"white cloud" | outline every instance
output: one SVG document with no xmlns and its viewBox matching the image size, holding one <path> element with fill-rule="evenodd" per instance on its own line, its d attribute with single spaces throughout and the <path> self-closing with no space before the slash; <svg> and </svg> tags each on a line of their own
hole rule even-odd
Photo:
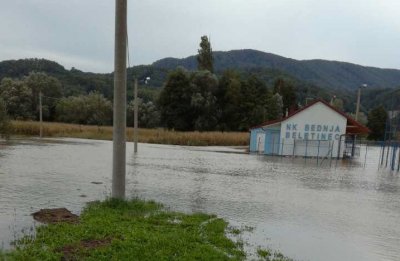
<svg viewBox="0 0 400 261">
<path fill-rule="evenodd" d="M 317 58 L 346 61 L 374 66 L 400 68 L 400 64 L 398 47 L 400 43 L 400 1 L 396 0 L 268 0 L 138 0 L 128 1 L 129 11 L 129 28 L 131 60 L 136 64 L 147 64 L 164 57 L 184 57 L 196 53 L 201 35 L 210 35 L 214 50 L 225 50 L 251 48 L 274 53 L 297 59 L 308 59 Z M 71 0 L 67 1 L 41 0 L 15 0 L 3 2 L 0 11 L 0 42 L 2 46 L 0 53 L 0 60 L 8 58 L 20 58 L 22 53 L 35 55 L 46 54 L 62 64 L 92 71 L 111 72 L 113 65 L 114 0 Z"/>
</svg>

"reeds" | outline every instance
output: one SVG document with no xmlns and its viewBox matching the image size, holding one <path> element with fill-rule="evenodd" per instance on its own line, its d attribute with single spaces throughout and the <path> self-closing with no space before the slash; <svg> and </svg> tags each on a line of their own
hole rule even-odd
<svg viewBox="0 0 400 261">
<path fill-rule="evenodd" d="M 244 146 L 248 145 L 249 134 L 245 132 L 181 132 L 162 129 L 139 129 L 139 142 L 148 143 L 180 145 L 197 146 Z M 44 122 L 43 125 L 43 133 L 44 137 L 67 137 L 91 139 L 106 140 L 112 140 L 112 126 L 94 126 L 74 124 Z M 12 121 L 12 135 L 31 136 L 38 136 L 40 131 L 40 123 L 32 121 Z M 127 141 L 133 141 L 133 128 L 127 128 Z"/>
</svg>

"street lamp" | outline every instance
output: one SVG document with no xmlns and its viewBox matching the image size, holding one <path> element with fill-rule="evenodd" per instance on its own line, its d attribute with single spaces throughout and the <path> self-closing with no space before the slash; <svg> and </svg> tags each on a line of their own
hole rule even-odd
<svg viewBox="0 0 400 261">
<path fill-rule="evenodd" d="M 359 86 L 358 91 L 357 101 L 356 110 L 355 120 L 358 121 L 359 112 L 360 104 L 361 93 L 361 89 L 363 89 L 367 88 L 367 84 L 361 84 L 363 85 Z"/>
<path fill-rule="evenodd" d="M 138 149 L 138 109 L 139 105 L 138 94 L 138 81 L 136 77 L 135 76 L 134 87 L 134 152 L 137 153 Z M 148 82 L 152 79 L 149 77 L 145 77 L 143 81 L 147 86 Z"/>
</svg>

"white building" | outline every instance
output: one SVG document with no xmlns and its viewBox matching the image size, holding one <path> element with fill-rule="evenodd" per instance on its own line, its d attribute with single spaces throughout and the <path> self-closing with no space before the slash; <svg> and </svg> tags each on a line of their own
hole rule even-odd
<svg viewBox="0 0 400 261">
<path fill-rule="evenodd" d="M 250 141 L 250 151 L 271 155 L 294 156 L 317 157 L 333 157 L 354 156 L 356 153 L 355 140 L 356 135 L 365 134 L 369 132 L 368 128 L 362 125 L 344 113 L 338 110 L 322 100 L 317 100 L 282 119 L 266 122 L 250 129 L 251 134 Z"/>
</svg>

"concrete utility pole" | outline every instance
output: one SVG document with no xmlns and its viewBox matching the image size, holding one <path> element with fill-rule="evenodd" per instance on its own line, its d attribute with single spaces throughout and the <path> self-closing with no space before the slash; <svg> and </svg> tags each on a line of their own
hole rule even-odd
<svg viewBox="0 0 400 261">
<path fill-rule="evenodd" d="M 138 101 L 138 83 L 137 78 L 135 78 L 134 87 L 134 102 L 135 100 L 134 107 L 134 152 L 137 153 L 138 149 Z"/>
<path fill-rule="evenodd" d="M 40 127 L 40 138 L 44 137 L 43 136 L 43 126 L 42 111 L 42 93 L 40 90 L 39 95 L 39 111 Z"/>
<path fill-rule="evenodd" d="M 113 165 L 112 188 L 112 198 L 125 199 L 126 154 L 126 79 L 127 49 L 127 0 L 116 0 L 115 25 L 115 45 L 114 76 L 114 99 L 113 122 Z"/>
<path fill-rule="evenodd" d="M 358 91 L 357 101 L 356 110 L 355 120 L 358 121 L 359 111 L 360 106 L 361 90 L 362 88 L 366 88 L 367 86 L 367 84 L 361 84 L 363 85 L 359 86 Z"/>
</svg>

